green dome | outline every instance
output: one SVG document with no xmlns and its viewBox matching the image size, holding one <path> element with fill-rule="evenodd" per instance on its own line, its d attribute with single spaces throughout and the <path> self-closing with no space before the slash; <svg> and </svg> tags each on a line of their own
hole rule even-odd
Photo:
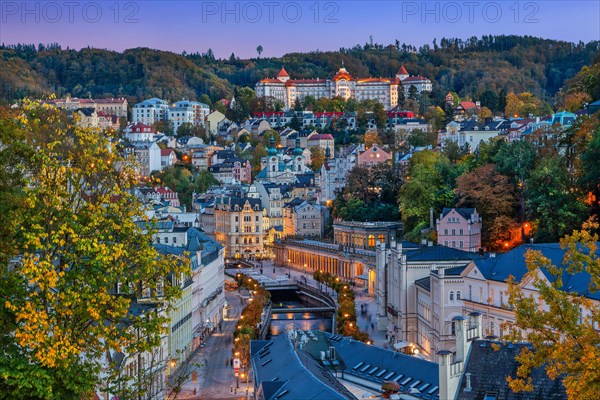
<svg viewBox="0 0 600 400">
<path fill-rule="evenodd" d="M 277 149 L 274 147 L 270 147 L 267 152 L 268 156 L 273 156 L 277 155 Z"/>
</svg>

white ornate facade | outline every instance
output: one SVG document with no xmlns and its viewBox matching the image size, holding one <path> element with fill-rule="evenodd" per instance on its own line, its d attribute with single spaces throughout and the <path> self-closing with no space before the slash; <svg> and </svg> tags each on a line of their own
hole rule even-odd
<svg viewBox="0 0 600 400">
<path fill-rule="evenodd" d="M 392 109 L 398 105 L 398 89 L 401 82 L 401 71 L 393 78 L 354 78 L 343 66 L 332 78 L 316 79 L 291 79 L 283 67 L 275 79 L 264 79 L 258 82 L 256 86 L 257 97 L 271 97 L 283 103 L 286 109 L 293 108 L 297 99 L 301 101 L 308 96 L 316 98 L 328 98 L 341 97 L 347 100 L 352 98 L 359 101 L 370 99 L 377 100 L 387 109 Z"/>
</svg>

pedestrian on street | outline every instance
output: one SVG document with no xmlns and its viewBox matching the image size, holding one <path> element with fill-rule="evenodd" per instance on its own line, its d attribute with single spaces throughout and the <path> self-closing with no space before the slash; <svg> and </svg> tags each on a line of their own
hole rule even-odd
<svg viewBox="0 0 600 400">
<path fill-rule="evenodd" d="M 373 332 L 374 330 L 374 323 L 371 323 L 371 328 Z"/>
</svg>

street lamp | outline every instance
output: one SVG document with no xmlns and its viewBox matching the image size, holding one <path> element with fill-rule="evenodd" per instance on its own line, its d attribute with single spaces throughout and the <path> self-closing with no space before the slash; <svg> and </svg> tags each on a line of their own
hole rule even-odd
<svg viewBox="0 0 600 400">
<path fill-rule="evenodd" d="M 291 261 L 288 257 L 287 261 L 288 265 L 288 279 L 291 279 L 291 267 L 290 265 Z"/>
</svg>

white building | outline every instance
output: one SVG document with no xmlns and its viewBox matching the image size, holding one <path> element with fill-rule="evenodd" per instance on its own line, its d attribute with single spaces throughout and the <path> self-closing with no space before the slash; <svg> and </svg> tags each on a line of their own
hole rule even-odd
<svg viewBox="0 0 600 400">
<path fill-rule="evenodd" d="M 171 324 L 169 332 L 169 357 L 183 360 L 199 345 L 202 339 L 222 321 L 225 302 L 223 289 L 224 281 L 224 247 L 195 228 L 187 229 L 185 247 L 180 247 L 163 244 L 155 244 L 156 249 L 163 254 L 182 255 L 187 252 L 190 262 L 192 276 L 184 276 L 177 279 L 183 290 L 181 295 L 171 312 Z"/>
<path fill-rule="evenodd" d="M 205 126 L 205 120 L 210 112 L 209 106 L 203 103 L 193 101 L 183 100 L 172 104 L 168 109 L 167 117 L 169 121 L 173 123 L 174 132 L 177 133 L 178 128 L 184 123 L 189 123 L 195 126 Z"/>
<path fill-rule="evenodd" d="M 132 142 L 142 142 L 155 141 L 157 136 L 152 127 L 139 122 L 128 126 L 124 129 L 126 139 Z"/>
<path fill-rule="evenodd" d="M 287 110 L 294 107 L 296 100 L 302 101 L 307 95 L 316 98 L 326 98 L 341 97 L 347 100 L 351 98 L 360 101 L 370 99 L 377 100 L 388 110 L 398 106 L 398 91 L 400 84 L 407 96 L 411 86 L 415 87 L 418 93 L 432 91 L 432 84 L 430 80 L 420 75 L 411 77 L 403 66 L 398 71 L 393 78 L 354 78 L 343 66 L 332 78 L 316 79 L 291 79 L 286 70 L 282 68 L 276 78 L 262 80 L 257 83 L 256 88 L 257 97 L 270 97 L 282 102 Z"/>
<path fill-rule="evenodd" d="M 433 360 L 437 351 L 453 346 L 452 317 L 462 314 L 462 304 L 457 298 L 457 291 L 461 291 L 458 298 L 463 295 L 460 272 L 471 260 L 484 258 L 479 255 L 429 243 L 423 247 L 405 242 L 391 242 L 389 249 L 380 243 L 377 247 L 376 256 L 376 269 L 377 327 L 387 333 L 390 343 L 398 348 L 404 347 L 410 343 L 415 343 L 419 346 L 423 355 Z M 435 275 L 438 279 L 429 281 L 430 277 Z M 423 293 L 433 293 L 427 297 Z M 429 287 L 429 292 L 423 286 Z M 450 297 L 451 291 L 454 297 Z"/>
<path fill-rule="evenodd" d="M 352 145 L 340 150 L 340 154 L 334 158 L 329 158 L 326 151 L 326 160 L 321 168 L 320 173 L 319 185 L 321 190 L 321 198 L 322 202 L 334 201 L 337 192 L 341 191 L 345 187 L 348 175 L 357 162 L 359 153 L 364 150 L 364 145 Z"/>
<path fill-rule="evenodd" d="M 151 126 L 158 122 L 167 120 L 168 116 L 168 110 L 169 106 L 166 101 L 156 98 L 152 98 L 141 102 L 134 105 L 132 109 L 132 123 L 135 124 L 139 122 Z"/>
<path fill-rule="evenodd" d="M 140 175 L 145 177 L 149 177 L 153 171 L 161 171 L 161 148 L 154 142 L 143 142 L 138 141 L 129 143 L 126 147 L 127 152 L 134 155 Z"/>
<path fill-rule="evenodd" d="M 256 84 L 256 91 L 257 97 L 270 97 L 282 102 L 287 110 L 293 108 L 297 100 L 301 101 L 308 96 L 316 98 L 326 98 L 341 97 L 347 100 L 351 98 L 358 100 L 374 99 L 379 101 L 387 110 L 396 106 L 398 102 L 398 88 L 400 81 L 398 76 L 391 78 L 354 78 L 343 66 L 332 78 L 320 79 L 291 79 L 283 67 L 275 79 L 263 79 Z"/>
<path fill-rule="evenodd" d="M 495 137 L 507 134 L 510 127 L 509 121 L 505 120 L 490 120 L 483 122 L 478 122 L 474 120 L 468 120 L 460 123 L 453 121 L 446 125 L 446 129 L 438 134 L 438 142 L 443 148 L 448 140 L 455 142 L 461 147 L 468 146 L 471 151 L 475 151 L 481 142 L 486 142 Z"/>
</svg>

